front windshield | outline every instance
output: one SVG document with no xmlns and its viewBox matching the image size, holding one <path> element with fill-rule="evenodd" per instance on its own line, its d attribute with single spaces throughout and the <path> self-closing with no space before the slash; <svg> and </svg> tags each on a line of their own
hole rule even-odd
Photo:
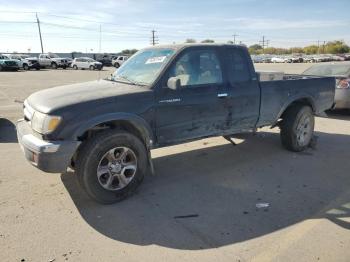
<svg viewBox="0 0 350 262">
<path fill-rule="evenodd" d="M 325 76 L 348 76 L 350 73 L 350 64 L 345 65 L 343 64 L 335 65 L 337 64 L 326 64 L 324 65 L 315 65 L 303 72 L 304 75 L 308 75 Z"/>
<path fill-rule="evenodd" d="M 59 58 L 59 56 L 55 54 L 49 54 L 49 57 L 52 58 Z"/>
<path fill-rule="evenodd" d="M 156 78 L 163 67 L 176 51 L 173 49 L 162 49 L 150 49 L 142 50 L 138 52 L 130 58 L 113 74 L 112 79 L 114 81 L 130 82 L 135 84 L 146 85 L 150 85 Z"/>
</svg>

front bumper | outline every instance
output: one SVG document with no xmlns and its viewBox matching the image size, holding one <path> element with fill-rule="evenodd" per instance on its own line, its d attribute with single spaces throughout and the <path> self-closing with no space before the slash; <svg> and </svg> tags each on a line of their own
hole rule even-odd
<svg viewBox="0 0 350 262">
<path fill-rule="evenodd" d="M 70 164 L 71 159 L 76 150 L 80 143 L 79 141 L 45 141 L 41 139 L 34 135 L 32 130 L 27 121 L 23 120 L 19 120 L 17 123 L 17 135 L 19 143 L 22 149 L 27 160 L 33 165 L 39 169 L 45 172 L 52 173 L 60 173 L 65 172 Z"/>
<path fill-rule="evenodd" d="M 350 88 L 344 89 L 338 89 L 338 87 L 335 91 L 335 109 L 350 109 Z"/>
<path fill-rule="evenodd" d="M 19 70 L 19 66 L 15 66 L 3 64 L 4 65 L 1 65 L 3 70 L 6 71 L 15 71 Z"/>
</svg>

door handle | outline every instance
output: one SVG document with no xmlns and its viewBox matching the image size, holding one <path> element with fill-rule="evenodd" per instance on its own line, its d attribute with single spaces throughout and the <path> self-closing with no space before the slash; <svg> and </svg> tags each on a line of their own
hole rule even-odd
<svg viewBox="0 0 350 262">
<path fill-rule="evenodd" d="M 216 96 L 219 98 L 224 98 L 228 96 L 228 94 L 226 93 L 220 93 Z"/>
</svg>

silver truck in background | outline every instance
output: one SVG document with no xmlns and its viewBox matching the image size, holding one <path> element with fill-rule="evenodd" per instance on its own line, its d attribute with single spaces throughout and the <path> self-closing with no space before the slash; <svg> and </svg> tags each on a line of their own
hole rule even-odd
<svg viewBox="0 0 350 262">
<path fill-rule="evenodd" d="M 62 58 L 55 54 L 51 53 L 44 53 L 39 55 L 39 63 L 42 69 L 43 68 L 52 68 L 54 69 L 61 68 L 65 69 L 71 65 L 72 59 L 68 58 Z"/>
</svg>

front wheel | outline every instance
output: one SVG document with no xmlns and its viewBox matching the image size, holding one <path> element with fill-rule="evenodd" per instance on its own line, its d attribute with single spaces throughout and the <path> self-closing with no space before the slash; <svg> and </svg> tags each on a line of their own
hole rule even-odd
<svg viewBox="0 0 350 262">
<path fill-rule="evenodd" d="M 300 105 L 291 106 L 284 114 L 280 127 L 281 129 L 281 141 L 283 146 L 287 149 L 291 151 L 298 152 L 305 150 L 310 144 L 313 136 L 314 130 L 314 115 L 312 110 L 310 106 Z"/>
<path fill-rule="evenodd" d="M 78 154 L 76 165 L 76 172 L 79 183 L 85 190 L 90 197 L 96 201 L 103 204 L 111 204 L 123 200 L 134 192 L 138 187 L 142 181 L 148 167 L 147 154 L 145 146 L 137 137 L 129 133 L 122 131 L 108 130 L 97 135 L 83 144 Z"/>
<path fill-rule="evenodd" d="M 52 63 L 51 66 L 53 69 L 57 69 L 58 67 L 56 63 Z"/>
<path fill-rule="evenodd" d="M 92 64 L 89 68 L 90 70 L 94 70 L 95 68 Z"/>
<path fill-rule="evenodd" d="M 23 64 L 23 69 L 27 71 L 28 69 L 29 71 L 29 65 L 27 64 Z"/>
<path fill-rule="evenodd" d="M 79 70 L 78 69 L 77 65 L 73 65 L 73 69 L 75 70 Z"/>
</svg>

